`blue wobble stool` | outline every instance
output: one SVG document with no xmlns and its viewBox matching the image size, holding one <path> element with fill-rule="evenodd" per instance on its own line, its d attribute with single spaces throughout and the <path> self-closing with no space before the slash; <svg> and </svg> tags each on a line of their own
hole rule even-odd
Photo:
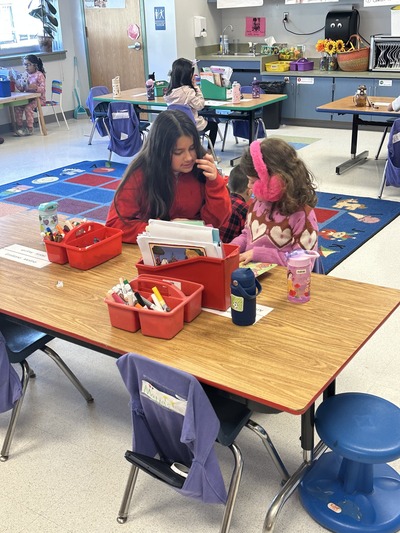
<svg viewBox="0 0 400 533">
<path fill-rule="evenodd" d="M 373 395 L 361 393 L 344 393 L 327 398 L 317 409 L 315 422 L 317 431 L 321 439 L 332 451 L 324 454 L 318 459 L 305 475 L 299 487 L 300 498 L 303 506 L 315 520 L 328 530 L 339 533 L 394 533 L 400 530 L 400 474 L 386 463 L 400 458 L 400 408 L 388 401 Z"/>
</svg>

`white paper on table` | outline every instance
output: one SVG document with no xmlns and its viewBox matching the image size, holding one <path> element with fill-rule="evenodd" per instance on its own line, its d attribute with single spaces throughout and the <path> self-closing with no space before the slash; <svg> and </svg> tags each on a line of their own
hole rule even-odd
<svg viewBox="0 0 400 533">
<path fill-rule="evenodd" d="M 274 309 L 263 305 L 258 305 L 257 303 L 256 308 L 256 316 L 255 323 L 259 321 L 260 319 L 268 314 Z M 229 307 L 226 311 L 222 311 L 214 309 L 208 308 L 203 307 L 202 310 L 208 312 L 222 316 L 227 318 L 231 318 L 231 308 Z"/>
<path fill-rule="evenodd" d="M 0 257 L 24 264 L 30 266 L 37 268 L 42 268 L 46 266 L 51 264 L 45 251 L 39 251 L 35 249 L 16 244 L 14 244 L 0 249 Z"/>
<path fill-rule="evenodd" d="M 389 104 L 390 103 L 386 102 L 373 101 L 374 106 L 383 106 L 387 107 Z"/>
</svg>

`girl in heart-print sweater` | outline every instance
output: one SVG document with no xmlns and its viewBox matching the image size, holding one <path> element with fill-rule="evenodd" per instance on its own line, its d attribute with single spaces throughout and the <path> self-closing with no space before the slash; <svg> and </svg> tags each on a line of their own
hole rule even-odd
<svg viewBox="0 0 400 533">
<path fill-rule="evenodd" d="M 242 157 L 240 165 L 248 178 L 249 186 L 253 192 L 253 198 L 250 203 L 245 226 L 241 234 L 230 242 L 240 246 L 240 262 L 244 264 L 251 262 L 270 262 L 285 266 L 287 262 L 287 254 L 297 249 L 318 250 L 318 226 L 314 209 L 317 199 L 312 175 L 302 160 L 298 158 L 296 150 L 283 140 L 275 138 L 253 141 Z"/>
</svg>

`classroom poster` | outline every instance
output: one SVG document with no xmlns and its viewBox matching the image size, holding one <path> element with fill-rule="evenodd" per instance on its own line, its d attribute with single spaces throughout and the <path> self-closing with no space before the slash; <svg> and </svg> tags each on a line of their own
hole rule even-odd
<svg viewBox="0 0 400 533">
<path fill-rule="evenodd" d="M 245 37 L 253 37 L 255 36 L 260 37 L 265 37 L 266 33 L 266 17 L 246 17 L 245 26 Z"/>
</svg>

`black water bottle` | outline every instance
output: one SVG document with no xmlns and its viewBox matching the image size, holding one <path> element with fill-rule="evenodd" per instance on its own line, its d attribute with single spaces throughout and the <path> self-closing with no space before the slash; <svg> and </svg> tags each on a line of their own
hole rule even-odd
<svg viewBox="0 0 400 533">
<path fill-rule="evenodd" d="M 232 320 L 234 324 L 242 326 L 251 325 L 255 322 L 256 314 L 256 297 L 262 290 L 261 285 L 255 277 L 253 271 L 249 268 L 238 268 L 232 272 L 231 279 L 231 310 Z"/>
</svg>

